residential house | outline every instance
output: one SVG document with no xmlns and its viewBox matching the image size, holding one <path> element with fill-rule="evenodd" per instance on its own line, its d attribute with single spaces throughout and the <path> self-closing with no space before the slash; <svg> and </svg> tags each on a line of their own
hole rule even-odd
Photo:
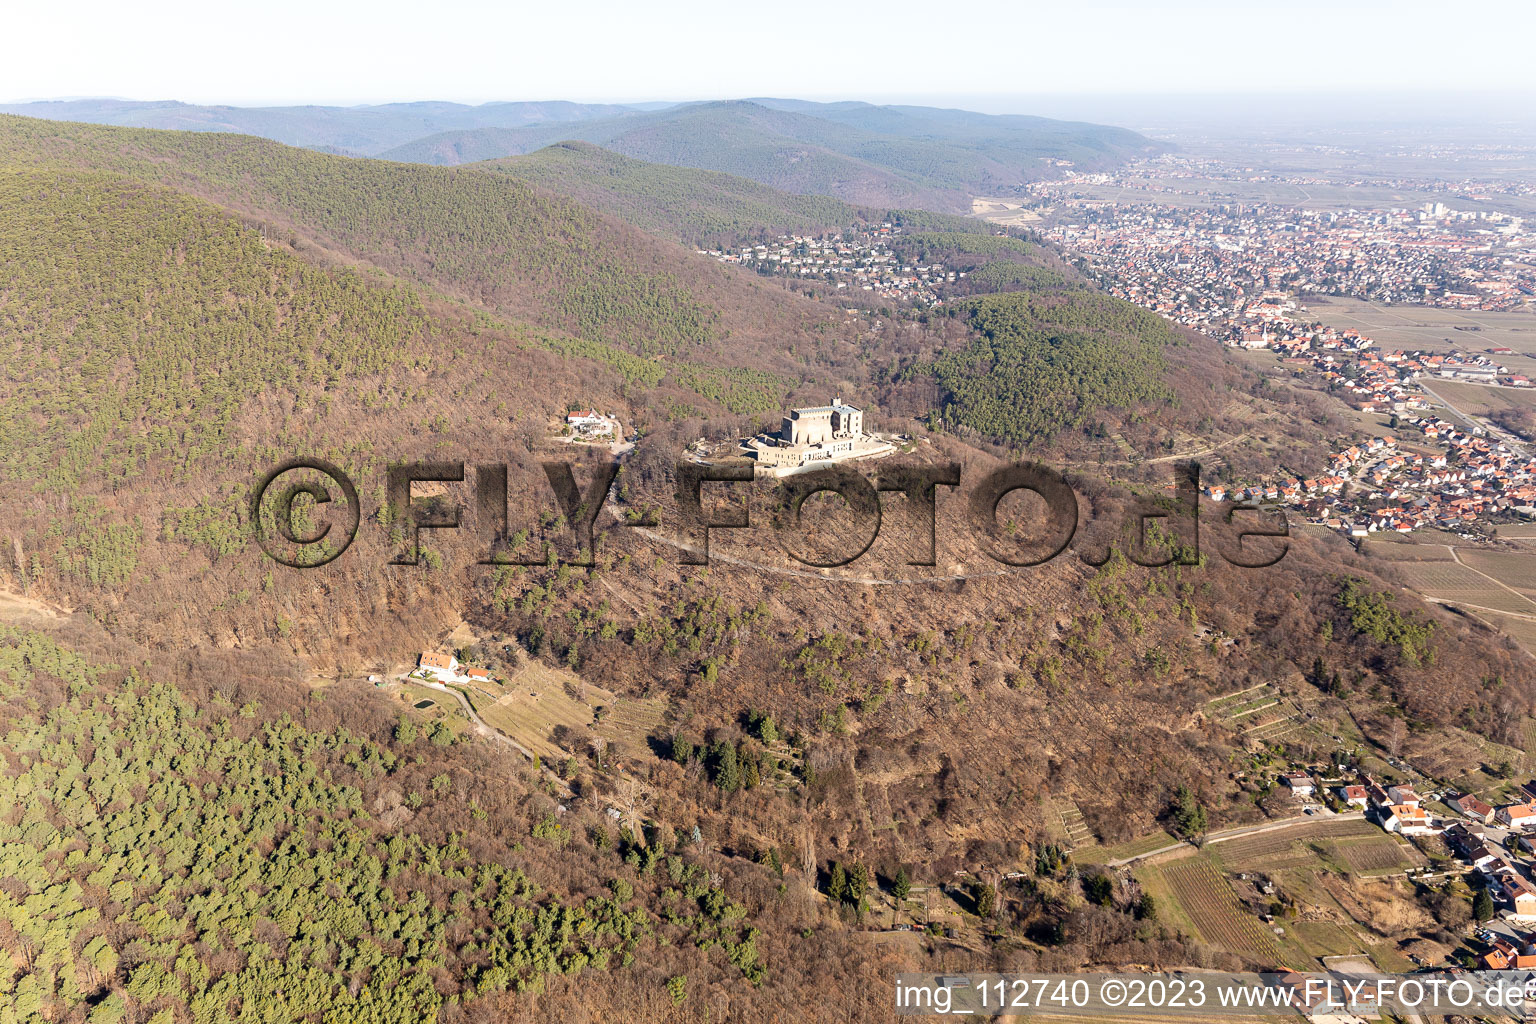
<svg viewBox="0 0 1536 1024">
<path fill-rule="evenodd" d="M 1292 795 L 1298 797 L 1307 797 L 1315 794 L 1315 785 L 1312 778 L 1305 773 L 1296 772 L 1283 775 L 1280 781 L 1289 788 Z"/>
<path fill-rule="evenodd" d="M 1507 827 L 1524 829 L 1536 824 L 1536 805 L 1528 803 L 1515 803 L 1498 808 L 1496 815 L 1496 820 Z"/>
<path fill-rule="evenodd" d="M 1366 807 L 1368 803 L 1368 791 L 1363 785 L 1346 785 L 1338 788 L 1337 792 L 1339 797 L 1346 805 L 1362 807 Z"/>
<path fill-rule="evenodd" d="M 436 652 L 422 652 L 418 661 L 418 666 L 422 674 L 430 678 L 440 681 L 457 681 L 460 677 L 460 664 L 454 656 Z"/>
<path fill-rule="evenodd" d="M 1499 893 L 1517 917 L 1536 917 L 1536 886 L 1522 876 L 1511 872 L 1498 877 Z"/>
<path fill-rule="evenodd" d="M 1529 943 L 1519 948 L 1502 936 L 1494 940 L 1488 952 L 1484 954 L 1482 961 L 1485 967 L 1492 970 L 1536 968 L 1536 947 Z"/>
<path fill-rule="evenodd" d="M 1470 794 L 1462 794 L 1449 800 L 1448 804 L 1454 809 L 1463 815 L 1475 821 L 1486 824 L 1492 820 L 1494 813 L 1493 807 Z"/>
<path fill-rule="evenodd" d="M 1406 834 L 1422 834 L 1432 831 L 1426 811 L 1422 807 L 1397 804 L 1387 806 L 1381 810 L 1381 824 L 1384 831 Z"/>
</svg>

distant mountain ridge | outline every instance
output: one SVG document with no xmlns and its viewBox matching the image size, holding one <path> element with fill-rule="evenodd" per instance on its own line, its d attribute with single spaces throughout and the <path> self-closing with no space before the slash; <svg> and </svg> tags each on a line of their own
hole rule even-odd
<svg viewBox="0 0 1536 1024">
<path fill-rule="evenodd" d="M 448 166 L 526 154 L 560 142 L 583 141 L 647 162 L 733 174 L 792 194 L 830 196 L 854 204 L 968 212 L 970 197 L 1009 190 L 1024 182 L 1059 175 L 1067 167 L 1101 170 L 1166 147 L 1126 129 L 1022 115 L 991 115 L 962 110 L 849 102 L 829 103 L 772 98 L 665 105 L 578 104 L 561 101 L 464 105 L 437 101 L 352 107 L 303 106 L 250 108 L 116 100 L 76 100 L 0 106 L 0 113 L 134 127 L 251 134 L 324 152 Z"/>
<path fill-rule="evenodd" d="M 252 134 L 295 146 L 353 155 L 374 155 L 432 133 L 495 127 L 514 127 L 641 113 L 643 108 L 612 104 L 585 104 L 563 101 L 495 102 L 474 106 L 448 102 L 428 101 L 345 107 L 316 105 L 257 107 L 188 104 L 176 101 L 140 101 L 105 99 L 85 99 L 0 105 L 0 113 L 129 127 Z"/>
<path fill-rule="evenodd" d="M 381 154 L 386 159 L 452 165 L 523 154 L 569 139 L 588 142 L 636 159 L 734 174 L 789 192 L 832 196 L 854 204 L 909 206 L 956 212 L 968 210 L 969 198 L 1058 174 L 1065 165 L 1087 169 L 1114 166 L 1133 157 L 1162 151 L 1164 147 L 1126 129 L 1030 117 L 987 115 L 968 111 L 774 99 L 698 103 L 620 117 L 522 127 L 451 131 L 429 136 Z"/>
</svg>

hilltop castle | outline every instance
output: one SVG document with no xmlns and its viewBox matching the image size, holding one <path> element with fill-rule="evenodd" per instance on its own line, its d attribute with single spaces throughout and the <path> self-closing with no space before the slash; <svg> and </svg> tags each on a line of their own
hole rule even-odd
<svg viewBox="0 0 1536 1024">
<path fill-rule="evenodd" d="M 779 433 L 759 435 L 744 442 L 743 452 L 754 460 L 761 475 L 782 476 L 838 462 L 887 454 L 894 450 L 890 444 L 864 432 L 863 410 L 844 403 L 839 395 L 831 405 L 794 409 L 784 416 Z"/>
</svg>

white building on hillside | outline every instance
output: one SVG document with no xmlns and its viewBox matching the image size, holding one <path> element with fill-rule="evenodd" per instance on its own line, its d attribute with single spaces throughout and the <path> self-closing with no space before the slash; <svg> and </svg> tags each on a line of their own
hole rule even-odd
<svg viewBox="0 0 1536 1024">
<path fill-rule="evenodd" d="M 458 682 L 464 679 L 460 664 L 454 656 L 437 652 L 422 652 L 419 658 L 418 667 L 422 675 L 440 682 Z"/>
</svg>

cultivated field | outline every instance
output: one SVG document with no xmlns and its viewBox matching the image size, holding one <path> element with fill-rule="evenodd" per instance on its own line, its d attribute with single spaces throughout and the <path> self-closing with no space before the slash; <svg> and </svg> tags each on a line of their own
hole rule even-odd
<svg viewBox="0 0 1536 1024">
<path fill-rule="evenodd" d="M 1326 838 L 1381 836 L 1381 830 L 1365 820 L 1323 818 L 1311 823 L 1282 830 L 1260 833 L 1210 845 L 1207 849 L 1225 865 L 1234 870 L 1268 870 L 1287 865 L 1280 862 L 1304 863 L 1315 855 L 1304 845 L 1309 841 Z"/>
<path fill-rule="evenodd" d="M 1432 543 L 1421 543 L 1405 537 L 1388 534 L 1374 534 L 1361 543 L 1360 551 L 1368 556 L 1394 562 L 1455 562 L 1454 557 L 1450 549 L 1444 545 Z"/>
<path fill-rule="evenodd" d="M 1416 207 L 1430 201 L 1453 202 L 1460 209 L 1469 205 L 1464 198 L 1448 192 L 1425 189 L 1401 189 L 1389 185 L 1363 186 L 1343 182 L 1297 184 L 1279 181 L 1210 180 L 1195 182 L 1185 178 L 1170 177 L 1123 185 L 1116 183 L 1097 184 L 1081 183 L 1074 189 L 1087 199 L 1118 203 L 1145 202 L 1180 207 L 1196 208 L 1232 202 L 1281 204 L 1319 210 Z M 1503 208 L 1504 203 L 1491 203 L 1485 208 Z M 1524 209 L 1516 199 L 1515 209 Z"/>
<path fill-rule="evenodd" d="M 1519 388 L 1440 380 L 1429 381 L 1430 387 L 1446 401 L 1465 414 L 1482 417 L 1503 411 L 1531 410 L 1536 407 L 1536 388 Z M 1497 361 L 1512 367 L 1532 361 L 1519 356 L 1495 356 Z"/>
<path fill-rule="evenodd" d="M 1372 875 L 1399 872 L 1417 864 L 1424 859 L 1410 847 L 1406 848 L 1400 843 L 1383 833 L 1378 832 L 1376 836 L 1327 843 L 1324 848 L 1331 856 L 1345 864 L 1356 874 Z"/>
<path fill-rule="evenodd" d="M 1528 596 L 1536 596 L 1536 552 L 1512 551 L 1498 551 L 1468 548 L 1459 550 L 1458 555 L 1462 563 L 1480 572 L 1493 577 L 1505 585 L 1519 591 Z"/>
<path fill-rule="evenodd" d="M 1413 563 L 1401 562 L 1396 566 L 1406 582 L 1412 587 L 1427 596 L 1484 609 L 1521 614 L 1536 614 L 1536 603 L 1506 589 L 1469 565 L 1439 562 L 1427 563 Z M 1489 562 L 1490 567 L 1496 566 L 1496 562 Z"/>
<path fill-rule="evenodd" d="M 1381 349 L 1421 349 L 1434 352 L 1458 350 L 1481 354 L 1493 347 L 1510 347 L 1517 355 L 1499 357 L 1499 361 L 1516 372 L 1536 371 L 1536 313 L 1526 311 L 1506 312 L 1441 309 L 1420 306 L 1380 305 L 1356 299 L 1331 297 L 1308 299 L 1308 310 L 1315 317 L 1336 328 L 1354 328 L 1374 340 Z M 1439 391 L 1439 381 L 1431 383 Z"/>
<path fill-rule="evenodd" d="M 1273 934 L 1254 916 L 1241 905 L 1224 876 L 1204 857 L 1191 857 L 1162 866 L 1161 873 L 1168 888 L 1203 941 L 1217 949 L 1243 954 L 1268 964 L 1279 964 L 1281 959 Z"/>
</svg>

